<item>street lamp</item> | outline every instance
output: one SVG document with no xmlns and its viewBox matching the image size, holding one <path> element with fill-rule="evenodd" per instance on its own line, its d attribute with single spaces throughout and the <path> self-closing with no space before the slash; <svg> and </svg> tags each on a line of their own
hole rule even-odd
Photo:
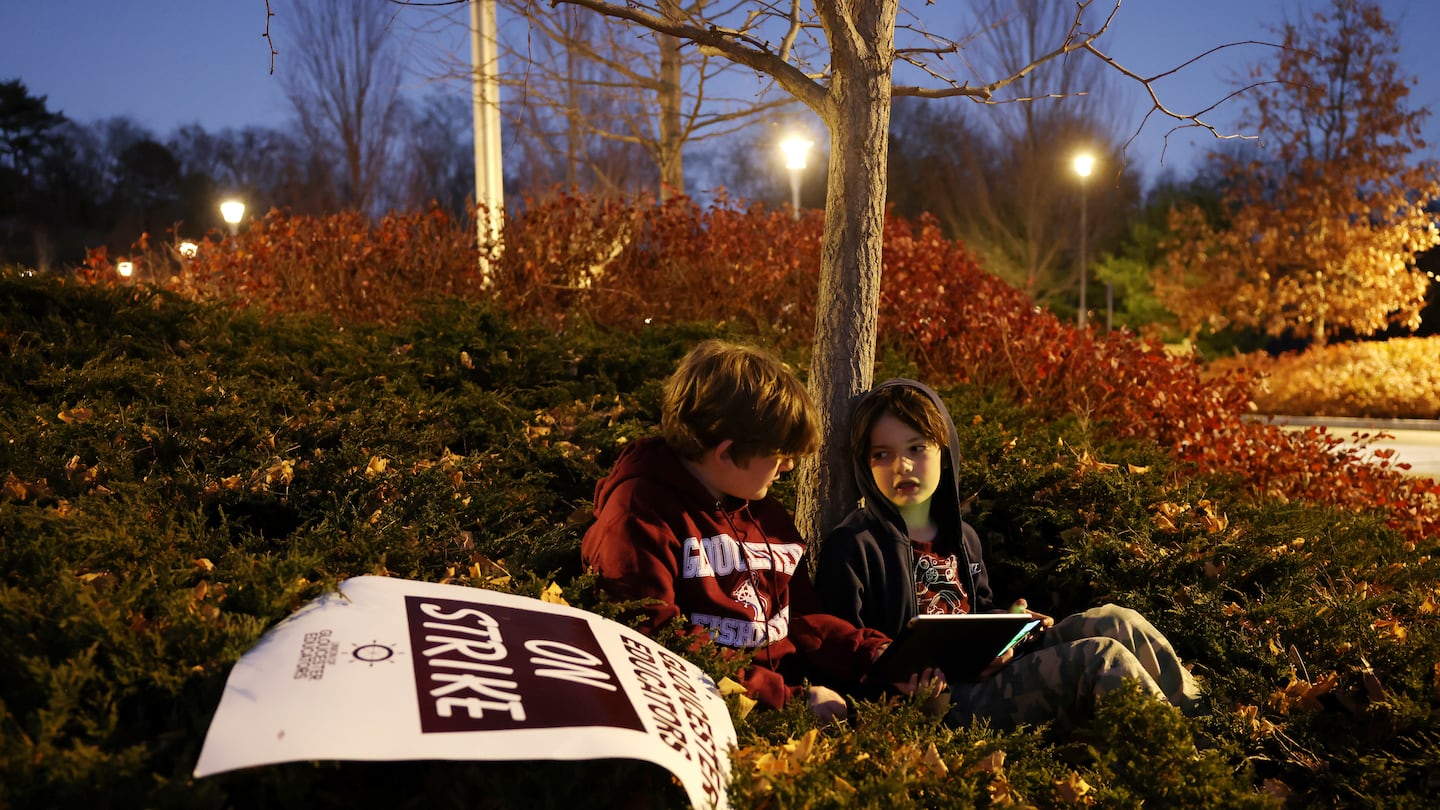
<svg viewBox="0 0 1440 810">
<path fill-rule="evenodd" d="M 800 207 L 800 187 L 801 175 L 807 164 L 808 151 L 813 144 L 811 140 L 799 135 L 792 135 L 781 141 L 780 146 L 785 157 L 786 167 L 789 171 L 790 175 L 792 203 L 792 217 L 798 220 Z"/>
<path fill-rule="evenodd" d="M 135 266 L 132 261 L 123 259 L 117 262 L 116 267 L 117 274 L 121 277 L 127 279 L 131 278 L 134 273 Z"/>
<path fill-rule="evenodd" d="M 1087 326 L 1087 298 L 1086 294 L 1087 280 L 1087 212 L 1086 191 L 1087 181 L 1094 167 L 1095 157 L 1089 153 L 1080 153 L 1073 160 L 1074 170 L 1080 178 L 1081 186 L 1079 270 L 1079 301 L 1078 324 L 1082 332 Z"/>
<path fill-rule="evenodd" d="M 500 108 L 500 87 L 498 75 L 497 16 L 495 0 L 469 0 L 471 38 L 472 94 L 472 118 L 475 188 L 475 200 L 477 204 L 477 237 L 482 284 L 488 285 L 491 281 L 491 263 L 499 259 L 503 224 L 503 177 Z"/>
<path fill-rule="evenodd" d="M 228 225 L 232 236 L 238 233 L 239 225 L 243 218 L 246 204 L 233 198 L 220 203 L 221 216 Z"/>
</svg>

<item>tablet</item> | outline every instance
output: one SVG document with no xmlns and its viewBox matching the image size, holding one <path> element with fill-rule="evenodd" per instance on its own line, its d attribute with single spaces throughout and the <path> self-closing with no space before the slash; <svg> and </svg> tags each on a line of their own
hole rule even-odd
<svg viewBox="0 0 1440 810">
<path fill-rule="evenodd" d="M 987 613 L 971 614 L 922 615 L 913 618 L 876 661 L 866 680 L 879 683 L 893 683 L 903 681 L 926 668 L 939 667 L 949 682 L 976 681 L 980 672 L 996 658 L 1020 642 L 1041 625 L 1040 621 L 1027 614 Z"/>
</svg>

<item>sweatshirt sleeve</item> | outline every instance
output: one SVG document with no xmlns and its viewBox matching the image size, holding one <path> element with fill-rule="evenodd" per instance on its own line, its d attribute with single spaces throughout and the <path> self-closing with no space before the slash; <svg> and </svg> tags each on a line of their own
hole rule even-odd
<svg viewBox="0 0 1440 810">
<path fill-rule="evenodd" d="M 650 514 L 636 510 L 631 503 L 616 504 L 621 498 L 612 498 L 583 538 L 581 548 L 583 565 L 597 573 L 597 587 L 603 596 L 610 601 L 650 600 L 637 610 L 644 616 L 638 628 L 649 636 L 682 614 L 676 602 L 675 585 L 679 572 L 677 553 L 679 543 L 667 525 Z"/>
<path fill-rule="evenodd" d="M 886 634 L 871 628 L 861 628 L 841 617 L 825 612 L 804 565 L 801 565 L 789 583 L 792 613 L 791 638 L 796 647 L 820 673 L 841 683 L 853 685 L 858 684 L 882 649 L 891 641 Z"/>
<path fill-rule="evenodd" d="M 775 670 L 759 665 L 753 665 L 743 670 L 740 676 L 740 681 L 747 691 L 747 695 L 764 708 L 773 709 L 781 708 L 785 701 L 802 693 L 802 687 L 787 685 L 783 677 Z"/>
</svg>

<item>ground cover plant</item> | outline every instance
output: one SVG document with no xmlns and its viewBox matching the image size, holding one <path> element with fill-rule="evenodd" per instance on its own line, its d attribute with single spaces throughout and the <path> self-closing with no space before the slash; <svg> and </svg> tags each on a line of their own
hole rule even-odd
<svg viewBox="0 0 1440 810">
<path fill-rule="evenodd" d="M 767 211 L 707 213 L 680 204 L 615 212 L 574 201 L 542 221 L 565 251 L 522 253 L 521 222 L 488 292 L 424 301 L 436 287 L 389 296 L 396 307 L 368 322 L 338 308 L 292 312 L 283 297 L 248 299 L 212 288 L 204 304 L 146 287 L 89 285 L 11 272 L 0 277 L 0 477 L 0 702 L 0 806 L 230 807 L 253 806 L 675 806 L 681 795 L 662 772 L 629 762 L 586 765 L 296 764 L 193 781 L 188 776 L 230 665 L 271 625 L 346 576 L 376 573 L 538 594 L 554 583 L 568 601 L 599 612 L 577 558 L 593 485 L 624 443 L 653 429 L 661 378 L 698 338 L 718 333 L 774 344 L 804 372 L 805 306 L 806 231 L 791 238 Z M 1045 611 L 1063 613 L 1106 599 L 1140 609 L 1174 640 L 1210 690 L 1214 714 L 1196 722 L 1133 695 L 1117 697 L 1085 738 L 940 727 L 909 703 L 861 704 L 846 727 L 815 728 L 802 710 L 736 716 L 741 739 L 732 794 L 738 807 L 861 806 L 1426 806 L 1437 776 L 1436 510 L 1434 484 L 1355 464 L 1317 439 L 1246 424 L 1243 381 L 1203 381 L 1197 367 L 1127 338 L 1089 338 L 1028 307 L 925 224 L 894 221 L 888 239 L 885 374 L 919 375 L 941 388 L 964 439 L 962 477 L 999 582 Z M 729 295 L 717 320 L 713 279 L 691 279 L 717 264 L 744 286 L 791 285 L 794 301 Z M 720 258 L 682 260 L 716 228 Z M 736 662 L 676 645 L 717 675 Z M 558 280 L 565 267 L 599 268 L 587 285 Z M 256 260 L 245 272 L 304 274 L 304 265 L 268 266 Z M 374 237 L 356 224 L 353 245 Z"/>
</svg>

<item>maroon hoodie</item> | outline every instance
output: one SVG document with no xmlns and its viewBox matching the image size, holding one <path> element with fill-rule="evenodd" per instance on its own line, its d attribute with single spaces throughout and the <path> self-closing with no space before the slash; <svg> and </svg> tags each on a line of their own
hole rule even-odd
<svg viewBox="0 0 1440 810">
<path fill-rule="evenodd" d="M 731 498 L 719 503 L 660 438 L 638 440 L 624 450 L 610 475 L 597 484 L 595 503 L 596 520 L 581 542 L 584 565 L 598 572 L 600 589 L 612 600 L 656 599 L 640 629 L 650 634 L 683 613 L 692 625 L 704 628 L 717 644 L 753 652 L 753 664 L 742 676 L 751 698 L 772 709 L 800 691 L 780 674 L 788 674 L 792 683 L 807 676 L 834 686 L 854 686 L 888 637 L 873 629 L 860 629 L 821 610 L 803 559 L 805 544 L 784 506 L 770 496 L 754 502 Z"/>
</svg>

